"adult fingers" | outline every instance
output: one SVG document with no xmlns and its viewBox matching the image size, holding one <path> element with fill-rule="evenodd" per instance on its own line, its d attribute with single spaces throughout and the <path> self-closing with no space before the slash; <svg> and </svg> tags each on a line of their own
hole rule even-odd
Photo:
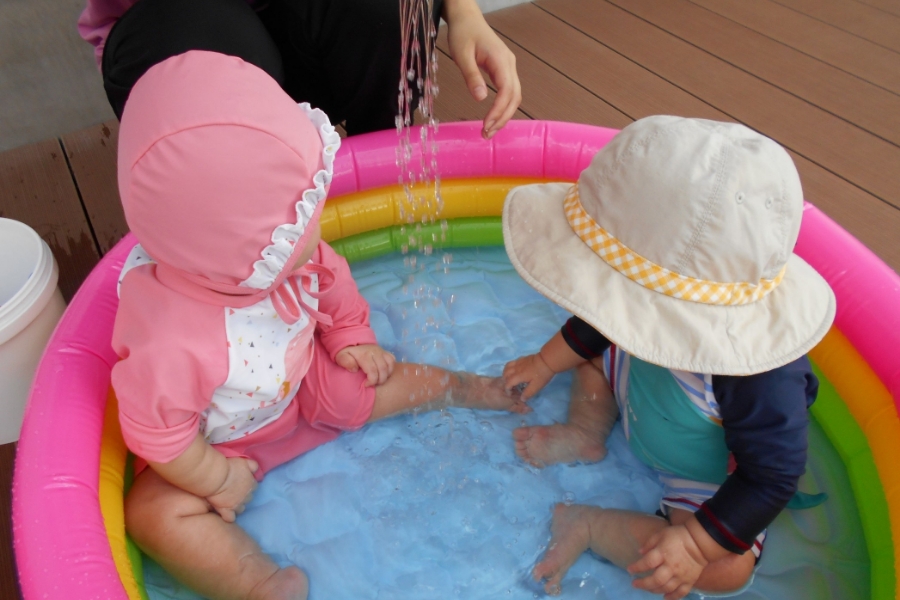
<svg viewBox="0 0 900 600">
<path fill-rule="evenodd" d="M 473 98 L 479 102 L 485 99 L 488 95 L 488 89 L 480 70 L 476 62 L 474 45 L 469 44 L 458 54 L 453 57 L 460 71 Z"/>
<path fill-rule="evenodd" d="M 511 119 L 521 102 L 521 85 L 516 70 L 515 55 L 504 47 L 501 53 L 489 56 L 485 63 L 485 67 L 497 89 L 497 95 L 484 120 L 484 136 L 489 139 Z"/>
</svg>

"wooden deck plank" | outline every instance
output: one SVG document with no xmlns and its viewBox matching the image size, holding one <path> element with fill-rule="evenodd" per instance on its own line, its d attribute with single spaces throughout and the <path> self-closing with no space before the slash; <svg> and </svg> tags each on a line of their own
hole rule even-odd
<svg viewBox="0 0 900 600">
<path fill-rule="evenodd" d="M 686 0 L 672 0 L 662 3 L 651 0 L 609 0 L 614 4 L 720 59 L 894 144 L 900 146 L 900 96 L 874 85 L 782 44 Z"/>
<path fill-rule="evenodd" d="M 877 197 L 896 206 L 900 206 L 900 148 L 875 136 L 772 85 L 746 73 L 607 2 L 592 0 L 541 0 L 537 5 L 661 77 L 740 121 L 774 139 L 786 147 L 837 174 Z"/>
<path fill-rule="evenodd" d="M 533 118 L 545 120 L 560 120 L 578 122 L 607 127 L 622 128 L 633 120 L 604 101 L 574 81 L 553 68 L 508 38 L 499 34 L 510 49 L 516 56 L 517 68 L 522 88 L 522 99 L 521 110 Z M 450 56 L 444 31 L 438 38 L 438 47 Z"/>
<path fill-rule="evenodd" d="M 769 0 L 691 0 L 695 4 L 706 8 L 808 55 L 823 61 L 857 77 L 900 95 L 900 58 L 897 53 L 869 41 Z"/>
<path fill-rule="evenodd" d="M 795 153 L 791 153 L 800 175 L 805 199 L 811 202 L 866 246 L 896 272 L 900 273 L 900 209 L 878 199 L 863 190 Z"/>
<path fill-rule="evenodd" d="M 61 141 L 67 155 L 71 169 L 98 243 L 100 252 L 105 255 L 128 231 L 118 191 L 116 169 L 118 130 L 119 122 L 114 120 L 63 136 Z"/>
<path fill-rule="evenodd" d="M 900 3 L 895 0 L 858 0 L 863 3 L 900 17 Z"/>
<path fill-rule="evenodd" d="M 59 265 L 59 286 L 64 297 L 69 300 L 99 259 L 99 254 L 59 141 L 54 139 L 0 153 L 0 216 L 18 220 L 32 227 L 49 245 Z"/>
<path fill-rule="evenodd" d="M 671 84 L 619 54 L 532 4 L 517 6 L 487 14 L 487 21 L 501 34 L 601 99 L 631 119 L 664 113 L 721 120 L 733 120 L 723 113 Z M 535 31 L 540 31 L 542 35 L 535 35 Z"/>
<path fill-rule="evenodd" d="M 12 547 L 11 492 L 16 443 L 0 444 L 0 599 L 7 600 L 19 600 L 20 592 L 18 588 L 14 556 Z"/>
<path fill-rule="evenodd" d="M 780 4 L 868 40 L 900 53 L 900 17 L 863 3 L 850 0 L 775 0 Z"/>
<path fill-rule="evenodd" d="M 734 120 L 668 82 L 648 72 L 642 67 L 605 48 L 598 41 L 582 39 L 584 35 L 549 15 L 541 15 L 537 7 L 524 5 L 487 15 L 489 22 L 501 33 L 521 42 L 526 49 L 562 73 L 611 103 L 624 113 L 638 118 L 652 114 L 678 114 L 685 116 L 700 116 L 721 120 Z M 900 211 L 799 155 L 792 153 L 803 183 L 806 197 L 869 247 L 894 269 L 900 271 L 900 246 L 895 242 L 900 228 Z M 547 118 L 540 108 L 533 108 L 532 117 Z M 599 72 L 615 74 L 615 80 L 599 77 Z M 535 29 L 546 33 L 541 36 L 529 35 Z M 630 87 L 624 91 L 617 88 L 625 81 Z M 566 44 L 555 43 L 561 39 L 566 40 Z"/>
<path fill-rule="evenodd" d="M 515 54 L 523 93 L 522 110 L 534 119 L 568 121 L 615 128 L 621 128 L 632 122 L 631 118 L 579 84 L 548 65 L 510 39 L 501 34 L 501 38 Z"/>
</svg>

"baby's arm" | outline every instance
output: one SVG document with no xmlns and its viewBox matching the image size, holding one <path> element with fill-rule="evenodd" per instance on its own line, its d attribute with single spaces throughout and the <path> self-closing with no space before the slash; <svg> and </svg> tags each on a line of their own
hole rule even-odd
<svg viewBox="0 0 900 600">
<path fill-rule="evenodd" d="M 172 461 L 164 463 L 147 462 L 162 477 L 170 483 L 208 501 L 212 507 L 227 522 L 232 522 L 250 500 L 257 484 L 253 474 L 259 468 L 255 461 L 239 457 L 227 458 L 206 442 L 202 435 L 198 434 L 187 449 Z"/>
<path fill-rule="evenodd" d="M 359 292 L 345 259 L 337 254 L 327 243 L 321 241 L 312 260 L 333 271 L 335 279 L 333 289 L 319 300 L 318 310 L 330 316 L 334 322 L 329 326 L 318 323 L 319 339 L 332 359 L 336 361 L 338 353 L 350 346 L 377 345 L 376 337 L 369 323 L 369 305 Z"/>
<path fill-rule="evenodd" d="M 650 591 L 657 591 L 674 577 L 682 583 L 681 588 L 691 589 L 705 562 L 713 562 L 733 554 L 750 550 L 756 536 L 781 512 L 794 493 L 806 463 L 807 429 L 807 409 L 816 395 L 817 382 L 807 361 L 804 357 L 775 370 L 751 376 L 713 376 L 713 389 L 721 410 L 727 446 L 733 453 L 737 467 L 712 498 L 680 526 L 676 523 L 650 538 L 641 550 L 643 557 L 628 568 L 632 574 L 654 570 L 653 574 L 635 581 L 635 586 Z"/>
<path fill-rule="evenodd" d="M 573 351 L 559 331 L 545 344 L 538 353 L 525 356 L 510 362 L 505 366 L 503 373 L 504 385 L 508 390 L 524 383 L 526 387 L 522 393 L 522 401 L 528 400 L 545 387 L 555 374 L 566 371 L 586 361 Z"/>
<path fill-rule="evenodd" d="M 333 318 L 333 324 L 329 326 L 319 324 L 320 340 L 336 363 L 352 372 L 362 369 L 368 378 L 366 388 L 383 384 L 392 373 L 395 362 L 394 355 L 377 345 L 375 335 L 369 324 L 369 306 L 358 290 L 345 260 L 336 254 L 327 243 L 321 242 L 313 259 L 334 272 L 335 276 L 334 289 L 319 301 L 319 310 Z"/>
<path fill-rule="evenodd" d="M 487 71 L 497 90 L 497 97 L 484 119 L 483 136 L 489 140 L 513 116 L 521 101 L 521 86 L 517 73 L 515 56 L 487 23 L 475 0 L 445 0 L 442 14 L 448 25 L 448 42 L 451 56 L 460 70 L 473 97 L 480 102 L 489 95 L 480 69 Z"/>
<path fill-rule="evenodd" d="M 627 570 L 632 575 L 637 576 L 643 573 L 650 573 L 633 581 L 634 587 L 654 593 L 665 595 L 666 600 L 681 598 L 689 593 L 708 564 L 727 557 L 731 553 L 716 542 L 692 515 L 684 524 L 668 526 L 662 529 L 647 540 L 640 550 L 642 558 L 628 566 Z M 665 590 L 673 590 L 667 594 Z"/>
</svg>

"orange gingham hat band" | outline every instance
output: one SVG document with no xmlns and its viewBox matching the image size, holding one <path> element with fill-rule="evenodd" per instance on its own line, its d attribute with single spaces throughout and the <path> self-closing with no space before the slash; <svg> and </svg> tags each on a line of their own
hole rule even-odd
<svg viewBox="0 0 900 600">
<path fill-rule="evenodd" d="M 577 183 L 571 187 L 564 201 L 565 214 L 572 229 L 604 262 L 626 277 L 646 288 L 675 298 L 714 305 L 743 305 L 759 300 L 775 288 L 783 279 L 786 267 L 773 279 L 762 279 L 757 283 L 740 282 L 723 283 L 701 280 L 675 273 L 641 256 L 626 246 L 598 224 L 584 209 L 581 203 Z"/>
</svg>

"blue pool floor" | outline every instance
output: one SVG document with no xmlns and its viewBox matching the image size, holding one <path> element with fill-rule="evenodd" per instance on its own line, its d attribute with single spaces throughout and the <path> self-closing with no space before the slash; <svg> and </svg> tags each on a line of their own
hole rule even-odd
<svg viewBox="0 0 900 600">
<path fill-rule="evenodd" d="M 565 421 L 570 375 L 557 376 L 530 404 L 535 410 L 527 416 L 456 408 L 394 417 L 345 435 L 269 472 L 239 522 L 280 565 L 297 564 L 311 579 L 311 600 L 427 600 L 532 599 L 544 596 L 528 575 L 548 543 L 551 507 L 561 501 L 654 512 L 662 490 L 654 474 L 631 455 L 618 424 L 609 441 L 609 455 L 602 462 L 535 469 L 519 460 L 513 449 L 511 430 L 522 425 Z M 354 278 L 372 307 L 371 322 L 381 344 L 406 363 L 421 363 L 497 376 L 512 358 L 538 350 L 569 315 L 531 289 L 515 272 L 502 248 L 458 249 L 428 257 L 391 255 L 353 265 Z M 800 483 L 802 491 L 829 493 L 826 504 L 806 511 L 786 511 L 772 524 L 755 583 L 740 599 L 869 598 L 867 554 L 848 480 L 820 427 L 812 425 L 809 470 Z M 660 597 L 633 590 L 626 572 L 586 554 L 577 561 L 563 582 L 562 598 L 621 600 Z M 144 573 L 150 598 L 196 599 L 147 558 Z"/>
</svg>

